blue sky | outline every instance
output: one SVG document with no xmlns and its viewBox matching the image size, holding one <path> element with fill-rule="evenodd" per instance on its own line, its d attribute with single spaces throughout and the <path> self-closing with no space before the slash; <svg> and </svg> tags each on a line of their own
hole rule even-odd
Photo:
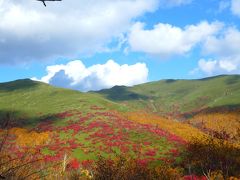
<svg viewBox="0 0 240 180">
<path fill-rule="evenodd" d="M 240 74 L 240 0 L 135 0 L 102 0 L 98 1 L 92 0 L 71 0 L 59 2 L 49 2 L 45 8 L 40 2 L 32 0 L 16 0 L 8 1 L 0 0 L 0 82 L 8 81 L 25 78 L 41 81 L 54 85 L 83 91 L 94 90 L 111 87 L 115 85 L 131 85 L 164 79 L 188 79 L 199 78 L 221 74 Z"/>
</svg>

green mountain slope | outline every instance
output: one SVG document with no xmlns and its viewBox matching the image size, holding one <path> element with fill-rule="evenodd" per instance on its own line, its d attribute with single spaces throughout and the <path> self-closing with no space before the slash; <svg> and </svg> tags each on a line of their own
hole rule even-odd
<svg viewBox="0 0 240 180">
<path fill-rule="evenodd" d="M 61 112 L 72 110 L 79 110 L 86 113 L 90 111 L 92 105 L 98 106 L 107 110 L 109 109 L 124 110 L 124 107 L 118 104 L 103 98 L 98 95 L 83 93 L 76 91 L 60 88 L 54 87 L 44 83 L 33 81 L 29 79 L 24 79 L 6 83 L 0 83 L 0 116 L 8 112 L 14 113 L 18 117 L 24 121 L 25 119 L 29 119 L 33 122 L 43 117 Z M 30 122 L 25 122 L 26 124 Z"/>
<path fill-rule="evenodd" d="M 160 117 L 143 112 L 142 114 L 133 112 L 140 108 L 148 109 L 154 112 L 167 112 L 180 110 L 184 112 L 207 106 L 212 107 L 239 105 L 240 96 L 240 76 L 220 76 L 211 78 L 199 80 L 167 80 L 148 83 L 131 87 L 117 86 L 111 89 L 88 93 L 83 93 L 76 91 L 54 87 L 47 84 L 26 79 L 0 84 L 0 121 L 4 120 L 4 114 L 11 112 L 14 116 L 14 122 L 37 132 L 49 132 L 51 139 L 49 144 L 40 147 L 41 153 L 48 159 L 62 159 L 66 150 L 71 157 L 81 160 L 95 160 L 98 153 L 107 156 L 114 156 L 115 153 L 128 153 L 134 157 L 139 157 L 139 153 L 135 153 L 140 149 L 140 159 L 153 160 L 158 163 L 164 158 L 174 158 L 174 160 L 179 160 L 181 152 L 186 141 L 193 137 L 203 136 L 202 132 L 196 128 L 184 123 Z M 132 111 L 133 113 L 123 113 L 121 112 Z"/>
<path fill-rule="evenodd" d="M 114 87 L 110 89 L 102 90 L 97 92 L 108 99 L 116 102 L 120 102 L 128 104 L 132 107 L 139 108 L 144 108 L 149 110 L 153 112 L 164 112 L 164 113 L 176 111 L 182 112 L 188 112 L 199 109 L 208 108 L 220 107 L 225 106 L 229 107 L 236 106 L 240 106 L 240 75 L 223 75 L 214 77 L 196 80 L 163 80 L 139 85 L 131 87 L 119 86 Z"/>
<path fill-rule="evenodd" d="M 7 142 L 5 148 L 12 153 L 18 154 L 22 149 L 15 148 L 13 152 L 11 144 L 16 143 L 18 147 L 30 147 L 38 142 L 36 135 L 32 137 L 32 132 L 43 132 L 48 133 L 50 138 L 46 141 L 42 141 L 37 148 L 46 161 L 61 161 L 66 153 L 72 158 L 76 158 L 82 161 L 87 160 L 94 160 L 98 158 L 98 154 L 108 157 L 113 157 L 117 154 L 123 153 L 135 158 L 146 161 L 153 161 L 160 164 L 164 159 L 179 160 L 179 155 L 183 148 L 185 139 L 172 133 L 166 129 L 156 128 L 155 124 L 144 124 L 131 121 L 124 116 L 121 112 L 129 110 L 127 106 L 105 99 L 98 94 L 86 93 L 54 87 L 43 83 L 32 81 L 27 79 L 0 84 L 0 121 L 0 125 L 6 120 L 4 114 L 11 112 L 11 116 L 15 124 L 11 128 L 10 132 L 14 135 L 12 139 Z M 198 131 L 190 125 L 187 130 Z M 180 123 L 176 125 L 181 128 Z M 25 128 L 29 130 L 24 133 Z M 1 126 L 0 127 L 0 132 L 2 132 Z"/>
</svg>

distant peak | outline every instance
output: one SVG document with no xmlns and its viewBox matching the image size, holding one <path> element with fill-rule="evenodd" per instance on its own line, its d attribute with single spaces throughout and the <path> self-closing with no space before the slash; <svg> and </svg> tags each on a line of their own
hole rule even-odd
<svg viewBox="0 0 240 180">
<path fill-rule="evenodd" d="M 26 79 L 20 79 L 8 82 L 2 83 L 0 83 L 0 90 L 5 91 L 10 91 L 19 90 L 32 88 L 37 86 L 41 84 L 40 82 L 34 81 L 28 78 Z"/>
<path fill-rule="evenodd" d="M 117 89 L 118 88 L 126 88 L 128 86 L 120 85 L 116 85 L 111 88 L 113 88 Z"/>
</svg>

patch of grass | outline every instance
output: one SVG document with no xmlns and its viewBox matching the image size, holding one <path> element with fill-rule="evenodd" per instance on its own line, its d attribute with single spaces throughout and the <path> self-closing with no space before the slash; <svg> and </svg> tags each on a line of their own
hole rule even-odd
<svg viewBox="0 0 240 180">
<path fill-rule="evenodd" d="M 70 130 L 67 132 L 60 131 L 59 136 L 60 139 L 62 140 L 71 139 L 72 137 L 73 130 Z"/>
<path fill-rule="evenodd" d="M 80 161 L 87 160 L 96 160 L 97 158 L 96 154 L 94 153 L 86 153 L 80 148 L 76 149 L 74 149 L 72 153 L 72 156 L 80 160 Z"/>
<path fill-rule="evenodd" d="M 43 155 L 49 155 L 54 156 L 55 155 L 55 151 L 49 150 L 50 149 L 46 147 L 42 149 L 41 152 Z"/>
</svg>

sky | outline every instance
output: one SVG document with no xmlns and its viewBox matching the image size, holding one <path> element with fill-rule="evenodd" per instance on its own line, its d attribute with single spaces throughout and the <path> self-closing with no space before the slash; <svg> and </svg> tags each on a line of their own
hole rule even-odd
<svg viewBox="0 0 240 180">
<path fill-rule="evenodd" d="M 61 87 L 83 91 L 98 90 L 112 87 L 116 85 L 124 85 L 129 86 L 164 79 L 195 79 L 224 74 L 240 74 L 240 0 L 63 0 L 59 2 L 46 2 L 47 7 L 43 6 L 43 3 L 35 0 L 0 0 L 0 83 L 20 79 L 28 78 Z"/>
</svg>

